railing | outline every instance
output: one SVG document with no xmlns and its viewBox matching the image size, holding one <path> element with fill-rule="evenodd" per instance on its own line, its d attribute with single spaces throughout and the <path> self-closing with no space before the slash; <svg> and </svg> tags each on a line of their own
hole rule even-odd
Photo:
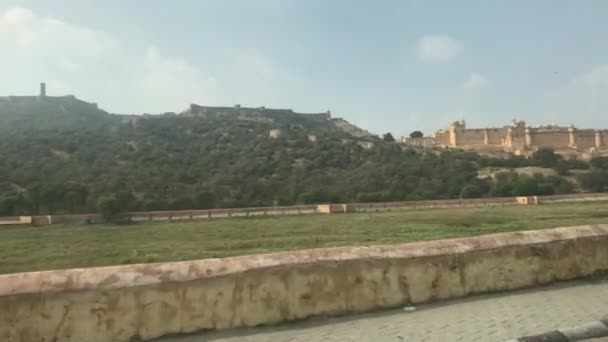
<svg viewBox="0 0 608 342">
<path fill-rule="evenodd" d="M 515 197 L 491 198 L 467 199 L 430 200 L 418 201 L 392 202 L 370 203 L 355 203 L 351 204 L 352 208 L 357 212 L 382 211 L 413 209 L 438 208 L 461 207 L 497 206 L 506 205 L 514 205 L 517 203 Z M 608 200 L 608 193 L 606 197 Z"/>
<path fill-rule="evenodd" d="M 305 214 L 311 214 L 316 213 L 316 205 L 303 205 L 301 206 L 263 207 L 240 208 L 220 209 L 196 210 L 168 211 L 138 212 L 130 212 L 121 215 L 121 218 L 132 222 L 147 221 L 168 221 L 221 218 L 236 217 L 269 216 L 298 215 Z"/>
</svg>

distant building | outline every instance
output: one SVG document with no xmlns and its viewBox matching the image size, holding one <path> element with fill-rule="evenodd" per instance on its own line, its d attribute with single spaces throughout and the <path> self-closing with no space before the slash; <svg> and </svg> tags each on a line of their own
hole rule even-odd
<svg viewBox="0 0 608 342">
<path fill-rule="evenodd" d="M 42 82 L 41 81 L 38 95 L 14 96 L 15 95 L 4 96 L 0 96 L 0 102 L 3 102 L 11 104 L 19 104 L 35 102 L 54 103 L 63 105 L 70 104 L 81 106 L 81 108 L 95 109 L 96 110 L 98 109 L 98 105 L 96 103 L 92 103 L 81 100 L 75 97 L 75 95 L 51 96 L 47 95 L 46 83 Z"/>
<path fill-rule="evenodd" d="M 572 126 L 567 127 L 554 125 L 547 125 L 535 127 L 528 127 L 524 121 L 514 119 L 510 125 L 497 128 L 477 128 L 473 129 L 467 128 L 464 120 L 452 123 L 448 128 L 437 131 L 433 136 L 418 138 L 402 137 L 399 142 L 404 145 L 426 147 L 435 147 L 456 148 L 478 150 L 500 150 L 512 152 L 534 151 L 543 148 L 551 148 L 555 150 L 575 150 L 581 152 L 594 152 L 600 149 L 608 149 L 608 130 L 584 129 L 578 129 Z"/>
</svg>

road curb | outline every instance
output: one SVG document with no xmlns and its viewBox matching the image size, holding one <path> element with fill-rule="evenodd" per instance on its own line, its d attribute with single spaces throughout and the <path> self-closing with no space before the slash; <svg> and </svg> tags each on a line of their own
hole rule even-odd
<svg viewBox="0 0 608 342">
<path fill-rule="evenodd" d="M 608 337 L 608 315 L 602 319 L 578 326 L 569 328 L 554 330 L 537 335 L 525 336 L 507 342 L 564 342 L 581 341 L 593 338 Z"/>
</svg>

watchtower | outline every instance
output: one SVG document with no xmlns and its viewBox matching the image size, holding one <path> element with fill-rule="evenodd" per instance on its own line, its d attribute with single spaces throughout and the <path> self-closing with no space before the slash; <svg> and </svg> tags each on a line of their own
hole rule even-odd
<svg viewBox="0 0 608 342">
<path fill-rule="evenodd" d="M 41 82 L 40 85 L 40 92 L 39 97 L 42 98 L 46 97 L 46 84 L 43 82 Z"/>
</svg>

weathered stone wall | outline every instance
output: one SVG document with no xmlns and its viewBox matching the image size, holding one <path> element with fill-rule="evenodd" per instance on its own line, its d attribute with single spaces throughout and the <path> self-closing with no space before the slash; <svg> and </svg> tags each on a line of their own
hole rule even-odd
<svg viewBox="0 0 608 342">
<path fill-rule="evenodd" d="M 514 150 L 523 149 L 527 145 L 527 141 L 529 137 L 525 128 L 525 127 L 520 125 L 515 127 L 507 127 L 507 136 L 505 140 L 505 148 L 509 150 Z"/>
<path fill-rule="evenodd" d="M 511 125 L 500 128 L 488 128 L 474 129 L 466 128 L 465 121 L 459 121 L 449 126 L 447 130 L 437 131 L 433 136 L 435 140 L 434 144 L 420 144 L 415 140 L 403 139 L 402 143 L 409 145 L 415 145 L 428 147 L 441 146 L 468 148 L 477 150 L 490 149 L 499 149 L 509 151 L 515 151 L 530 150 L 542 148 L 549 148 L 561 150 L 575 148 L 582 152 L 592 148 L 605 147 L 607 143 L 608 130 L 578 129 L 574 127 L 551 126 L 527 127 L 524 121 L 514 121 Z"/>
<path fill-rule="evenodd" d="M 608 146 L 608 130 L 598 130 L 596 133 L 596 147 L 604 148 Z"/>
<path fill-rule="evenodd" d="M 184 115 L 208 116 L 220 116 L 241 114 L 244 115 L 260 115 L 260 113 L 286 115 L 301 115 L 314 120 L 326 121 L 331 119 L 331 112 L 328 111 L 323 113 L 299 113 L 295 112 L 291 109 L 278 109 L 262 107 L 252 108 L 254 107 L 242 107 L 238 105 L 231 107 L 202 106 L 195 104 L 191 104 L 188 112 L 184 113 Z"/>
<path fill-rule="evenodd" d="M 486 128 L 487 134 L 487 143 L 490 145 L 502 145 L 504 138 L 505 140 L 506 134 L 506 130 L 501 128 L 502 129 L 496 128 L 488 128 L 487 130 Z"/>
<path fill-rule="evenodd" d="M 595 147 L 595 136 L 596 134 L 595 130 L 577 130 L 574 134 L 575 140 L 575 144 L 578 149 L 588 149 L 592 147 Z"/>
<path fill-rule="evenodd" d="M 484 129 L 467 129 L 463 130 L 454 130 L 456 146 L 485 145 L 485 136 Z"/>
<path fill-rule="evenodd" d="M 434 137 L 424 137 L 416 138 L 406 137 L 402 137 L 400 141 L 400 143 L 405 144 L 403 145 L 422 147 L 432 147 L 436 145 L 437 144 Z"/>
<path fill-rule="evenodd" d="M 555 131 L 539 132 L 531 131 L 532 139 L 532 147 L 543 148 L 553 148 L 557 149 L 562 148 L 568 148 L 570 144 L 570 136 L 568 131 Z"/>
<path fill-rule="evenodd" d="M 438 146 L 448 146 L 450 142 L 450 132 L 446 131 L 438 131 L 438 132 L 434 134 L 435 141 Z"/>
<path fill-rule="evenodd" d="M 171 333 L 184 333 L 207 329 L 219 329 L 277 323 L 300 319 L 315 315 L 334 315 L 415 304 L 493 291 L 503 291 L 581 277 L 608 270 L 608 225 L 598 225 L 492 235 L 473 238 L 426 242 L 387 246 L 334 248 L 174 263 L 122 266 L 4 275 L 0 276 L 0 340 L 10 342 L 51 341 L 87 341 L 92 342 L 145 340 Z"/>
</svg>

